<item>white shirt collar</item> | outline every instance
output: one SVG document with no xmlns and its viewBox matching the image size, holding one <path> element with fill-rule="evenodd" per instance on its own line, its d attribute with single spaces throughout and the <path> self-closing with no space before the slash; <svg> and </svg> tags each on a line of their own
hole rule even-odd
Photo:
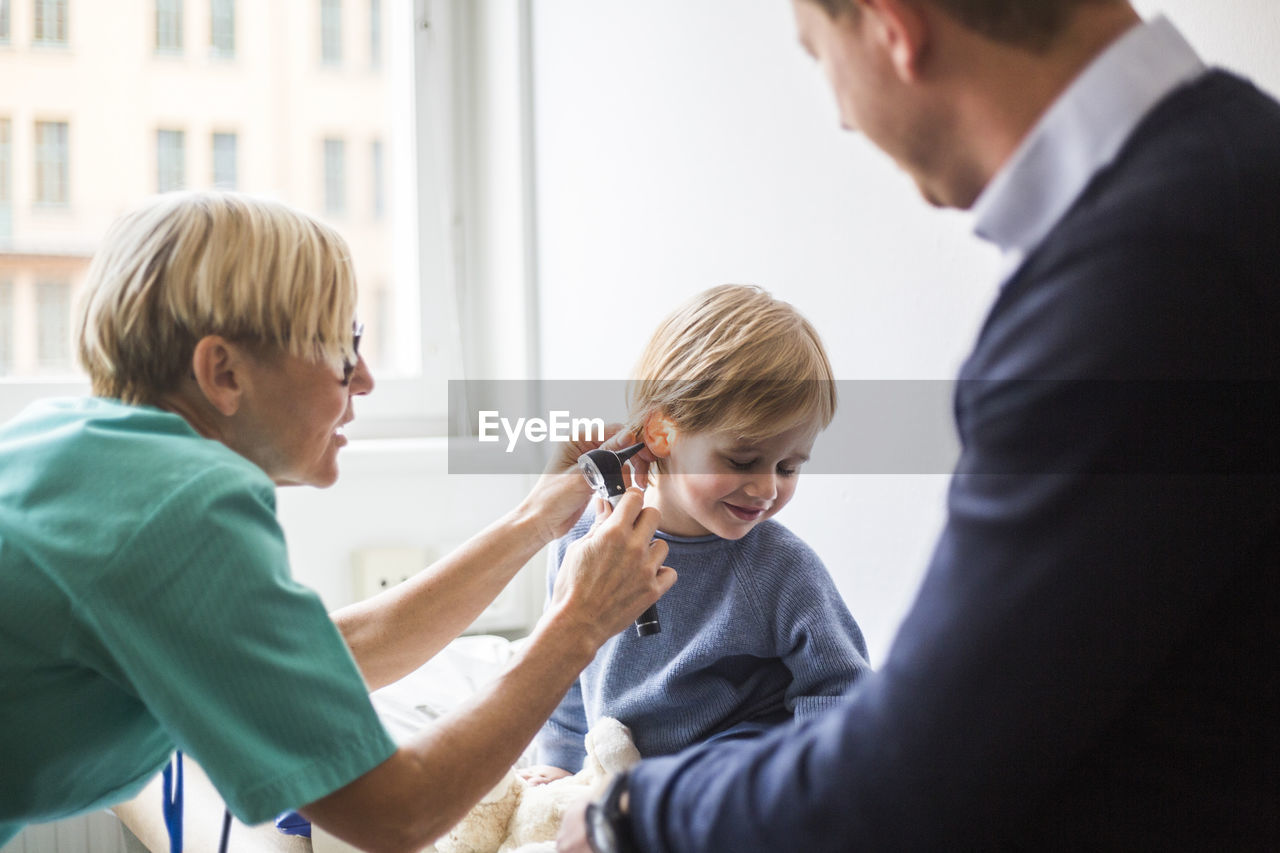
<svg viewBox="0 0 1280 853">
<path fill-rule="evenodd" d="M 1110 163 L 1143 117 L 1171 91 L 1205 72 L 1204 63 L 1171 23 L 1162 16 L 1131 28 L 1100 54 L 1054 102 L 972 206 L 975 234 L 997 246 L 1006 256 L 1006 273 L 1011 274 L 1068 210 L 1096 173 Z"/>
</svg>

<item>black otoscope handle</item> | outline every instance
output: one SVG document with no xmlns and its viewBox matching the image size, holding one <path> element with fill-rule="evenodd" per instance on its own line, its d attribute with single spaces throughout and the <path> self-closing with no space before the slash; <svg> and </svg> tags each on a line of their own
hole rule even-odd
<svg viewBox="0 0 1280 853">
<path fill-rule="evenodd" d="M 603 449 L 591 450 L 579 457 L 578 464 L 588 482 L 598 495 L 615 507 L 625 493 L 625 484 L 622 474 L 622 464 L 645 445 L 638 444 L 619 452 Z M 646 609 L 635 622 L 636 633 L 642 637 L 660 633 L 661 627 L 656 604 Z"/>
</svg>

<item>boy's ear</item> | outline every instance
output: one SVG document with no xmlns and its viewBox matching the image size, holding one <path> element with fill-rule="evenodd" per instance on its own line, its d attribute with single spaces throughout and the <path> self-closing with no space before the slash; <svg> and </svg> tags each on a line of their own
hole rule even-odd
<svg viewBox="0 0 1280 853">
<path fill-rule="evenodd" d="M 197 342 L 192 355 L 192 372 L 200 390 L 209 402 L 223 415 L 229 417 L 239 410 L 243 388 L 236 369 L 239 364 L 239 351 L 221 336 L 209 335 Z"/>
<path fill-rule="evenodd" d="M 642 432 L 642 438 L 646 446 L 655 457 L 666 458 L 670 456 L 672 443 L 676 436 L 676 427 L 670 417 L 661 412 L 653 412 L 646 418 Z"/>
<path fill-rule="evenodd" d="M 912 0 L 860 0 L 860 4 L 868 15 L 876 41 L 889 58 L 896 74 L 904 82 L 913 82 L 918 79 L 921 59 L 927 47 L 929 35 L 928 19 Z"/>
</svg>

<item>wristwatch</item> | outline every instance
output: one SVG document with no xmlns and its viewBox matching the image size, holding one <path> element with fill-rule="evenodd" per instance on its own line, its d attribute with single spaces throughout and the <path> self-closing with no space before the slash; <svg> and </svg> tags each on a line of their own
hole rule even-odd
<svg viewBox="0 0 1280 853">
<path fill-rule="evenodd" d="M 594 853 L 636 853 L 637 849 L 632 831 L 630 816 L 621 806 L 622 797 L 628 791 L 629 779 L 628 771 L 619 774 L 611 781 L 601 798 L 588 804 L 585 814 L 586 834 L 588 843 Z"/>
</svg>

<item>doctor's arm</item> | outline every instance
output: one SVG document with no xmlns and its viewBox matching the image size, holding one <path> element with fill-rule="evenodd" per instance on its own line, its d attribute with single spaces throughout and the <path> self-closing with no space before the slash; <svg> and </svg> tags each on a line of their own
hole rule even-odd
<svg viewBox="0 0 1280 853">
<path fill-rule="evenodd" d="M 365 775 L 301 810 L 310 820 L 334 835 L 369 850 L 415 851 L 447 831 L 504 775 L 599 648 L 609 638 L 626 627 L 676 580 L 674 572 L 662 565 L 667 545 L 653 537 L 659 519 L 656 510 L 642 508 L 642 493 L 632 489 L 590 536 L 571 548 L 561 569 L 554 598 L 529 640 L 507 671 L 474 697 Z"/>
<path fill-rule="evenodd" d="M 575 466 L 578 455 L 599 446 L 599 442 L 566 442 L 523 502 L 446 556 L 406 582 L 369 599 L 349 605 L 330 614 L 353 655 L 369 688 L 374 690 L 404 677 L 436 654 L 475 620 L 514 576 L 542 547 L 567 532 L 581 515 L 591 497 L 591 490 Z M 628 434 L 612 436 L 603 446 L 623 446 Z"/>
</svg>

